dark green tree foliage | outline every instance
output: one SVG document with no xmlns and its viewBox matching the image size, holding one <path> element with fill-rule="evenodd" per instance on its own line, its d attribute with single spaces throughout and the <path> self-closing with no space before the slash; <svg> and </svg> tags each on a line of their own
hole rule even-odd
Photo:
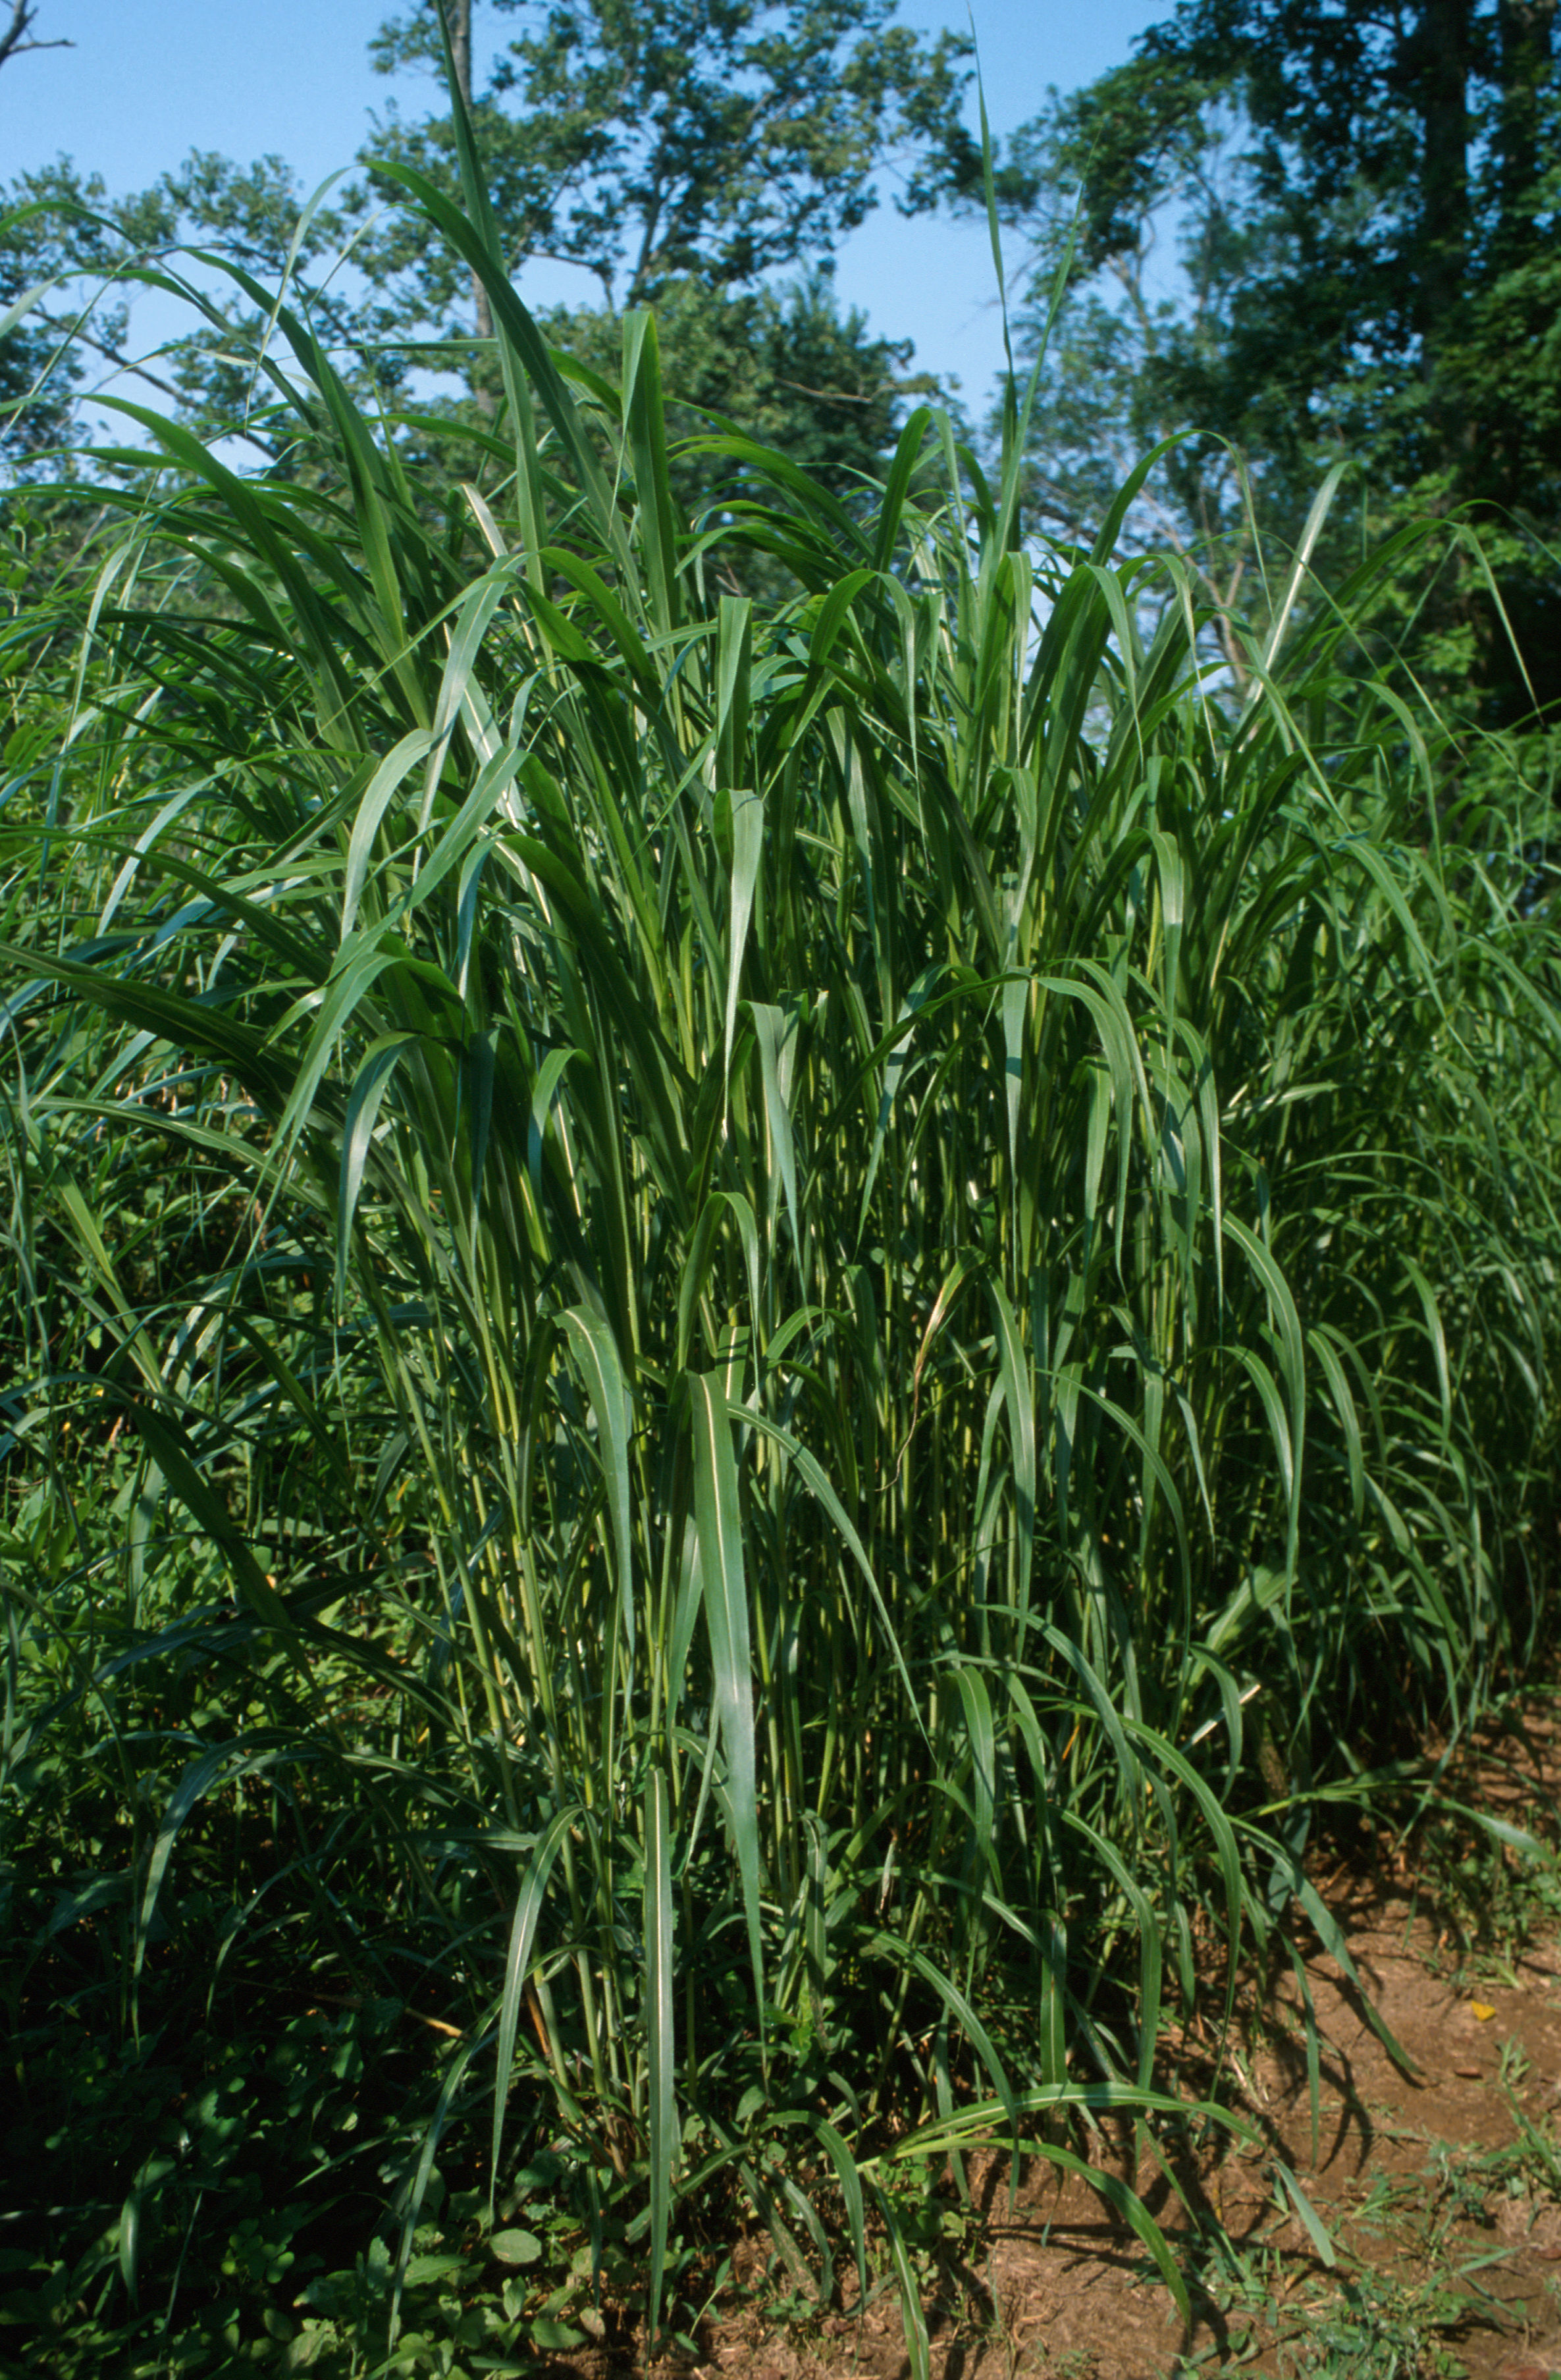
<svg viewBox="0 0 1561 2380">
<path fill-rule="evenodd" d="M 1132 61 L 1047 111 L 1018 144 L 1037 192 L 1028 220 L 1042 235 L 1038 299 L 1057 267 L 1073 188 L 1083 192 L 1057 382 L 1093 347 L 1107 366 L 1090 393 L 1054 402 L 1040 428 L 1050 503 L 1083 522 L 1095 498 L 1085 466 L 1103 431 L 1127 443 L 1191 427 L 1208 434 L 1180 451 L 1167 482 L 1180 533 L 1228 584 L 1251 552 L 1241 535 L 1247 496 L 1226 443 L 1247 466 L 1261 520 L 1293 537 L 1325 463 L 1358 455 L 1371 475 L 1378 530 L 1407 509 L 1461 511 L 1480 523 L 1498 565 L 1503 601 L 1541 698 L 1561 698 L 1552 544 L 1561 508 L 1561 279 L 1555 242 L 1561 140 L 1552 0 L 1435 0 L 1391 9 L 1355 0 L 1190 0 L 1142 38 Z M 1473 569 L 1450 572 L 1421 620 L 1445 679 L 1463 678 L 1487 724 L 1520 718 L 1532 706 L 1495 606 Z M 1156 235 L 1175 224 L 1183 275 L 1156 277 Z"/>
<path fill-rule="evenodd" d="M 817 274 L 787 288 L 720 294 L 692 279 L 668 285 L 656 307 L 663 371 L 674 395 L 668 431 L 678 441 L 699 435 L 710 415 L 736 421 L 750 434 L 787 453 L 835 497 L 848 501 L 858 493 L 865 459 L 881 456 L 891 447 L 905 395 L 929 388 L 925 377 L 907 377 L 912 345 L 871 336 L 866 318 L 855 308 L 842 313 L 828 274 Z M 545 326 L 557 343 L 611 378 L 617 373 L 622 339 L 619 319 L 604 310 L 587 309 L 548 316 Z M 741 468 L 731 456 L 701 457 L 682 454 L 680 498 L 693 504 L 716 503 L 743 485 Z"/>
<path fill-rule="evenodd" d="M 0 340 L 0 456 L 13 475 L 25 475 L 36 467 L 39 456 L 68 443 L 71 433 L 72 389 L 80 373 L 79 362 L 67 347 L 64 351 L 48 329 L 23 322 Z M 11 226 L 0 245 L 0 313 L 7 312 L 32 285 L 24 227 Z"/>
<path fill-rule="evenodd" d="M 756 480 L 752 466 L 719 435 L 724 424 L 783 454 L 831 496 L 859 516 L 871 501 L 872 475 L 885 468 L 909 397 L 935 391 L 927 376 L 909 374 L 912 344 L 874 337 L 860 310 L 841 310 L 827 273 L 784 287 L 722 293 L 692 279 L 668 284 L 657 302 L 656 314 L 665 386 L 672 481 L 680 503 L 704 535 L 727 527 L 740 505 L 759 499 L 773 508 L 776 491 Z M 619 377 L 623 325 L 608 309 L 555 312 L 543 322 L 550 338 L 611 382 Z M 750 544 L 721 540 L 707 554 L 706 568 L 726 592 L 775 597 L 793 589 L 790 573 Z"/>
</svg>

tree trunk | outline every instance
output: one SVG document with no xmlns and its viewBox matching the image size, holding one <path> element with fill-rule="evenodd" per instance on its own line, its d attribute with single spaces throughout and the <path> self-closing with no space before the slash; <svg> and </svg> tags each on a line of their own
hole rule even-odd
<svg viewBox="0 0 1561 2380">
<path fill-rule="evenodd" d="M 444 0 L 456 86 L 468 116 L 473 113 L 471 47 L 472 0 Z M 491 345 L 496 334 L 488 291 L 476 273 L 472 276 L 476 334 L 479 341 Z M 494 410 L 493 395 L 474 369 L 473 380 L 475 398 L 480 410 L 490 418 Z"/>
<path fill-rule="evenodd" d="M 1500 261 L 1507 269 L 1522 260 L 1532 245 L 1538 170 L 1541 91 L 1552 62 L 1555 0 L 1498 0 L 1499 88 L 1497 149 Z"/>
<path fill-rule="evenodd" d="M 1468 94 L 1471 43 L 1470 0 L 1422 0 L 1417 42 L 1422 131 L 1421 191 L 1420 329 L 1424 370 L 1434 385 L 1439 354 L 1462 296 L 1470 230 L 1468 153 L 1470 133 Z"/>
</svg>

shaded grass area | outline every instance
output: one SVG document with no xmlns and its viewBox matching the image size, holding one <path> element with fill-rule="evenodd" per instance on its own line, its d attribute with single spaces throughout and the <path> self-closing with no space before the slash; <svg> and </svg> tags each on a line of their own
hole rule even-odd
<svg viewBox="0 0 1561 2380">
<path fill-rule="evenodd" d="M 1535 797 L 1428 714 L 1371 625 L 1379 564 L 1325 591 L 1298 566 L 1235 696 L 1206 660 L 1209 623 L 1174 564 L 1034 546 L 1020 534 L 1016 420 L 996 485 L 925 410 L 854 509 L 719 427 L 745 491 L 718 521 L 686 522 L 672 499 L 653 321 L 631 316 L 617 387 L 548 352 L 502 273 L 469 157 L 466 211 L 396 173 L 490 289 L 507 395 L 468 487 L 417 482 L 286 304 L 258 374 L 297 470 L 242 480 L 175 424 L 135 415 L 159 459 L 109 483 L 96 584 L 12 623 L 4 864 L 6 1857 L 15 2076 L 7 2310 L 57 2369 L 508 2370 L 591 2334 L 633 2279 L 655 2340 L 696 2321 L 740 2208 L 823 2302 L 873 2255 L 899 2287 L 913 2371 L 928 2368 L 916 2249 L 937 2173 L 972 2145 L 1011 2140 L 1094 2188 L 1184 2300 L 1162 2227 L 1089 2147 L 1092 2125 L 1241 2124 L 1157 2087 L 1167 2011 L 1228 2024 L 1240 1956 L 1282 1957 L 1292 1908 L 1349 1964 L 1305 1864 L 1313 1830 L 1394 1791 L 1405 1734 L 1462 1730 L 1547 1643 L 1555 1548 L 1556 950 Z M 795 589 L 762 605 L 734 591 L 747 552 Z"/>
</svg>

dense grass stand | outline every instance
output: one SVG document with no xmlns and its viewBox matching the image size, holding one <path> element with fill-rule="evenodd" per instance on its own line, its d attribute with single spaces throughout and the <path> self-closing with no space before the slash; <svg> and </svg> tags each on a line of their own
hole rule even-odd
<svg viewBox="0 0 1561 2380">
<path fill-rule="evenodd" d="M 9 2304 L 52 2372 L 233 2369 L 232 2357 L 335 2372 L 521 2368 L 643 2289 L 652 2338 L 693 2324 L 742 2208 L 768 2226 L 795 2286 L 824 2301 L 893 2269 L 915 2372 L 927 2368 L 916 2260 L 926 2198 L 979 2142 L 1086 2167 L 1095 2127 L 1124 2119 L 1146 2151 L 1188 2113 L 1156 2056 L 1167 2005 L 1228 2017 L 1238 1953 L 1329 1923 L 1303 1864 L 1318 1813 L 1370 1799 L 1422 1725 L 1463 1726 L 1537 1644 L 1553 1552 L 1557 954 L 1540 798 L 1431 716 L 1370 633 L 1374 572 L 1325 591 L 1296 564 L 1231 681 L 1174 562 L 1113 558 L 1119 506 L 1090 552 L 1047 547 L 1017 518 L 1018 426 L 990 486 L 937 412 L 912 416 L 882 486 L 844 507 L 777 456 L 712 430 L 747 492 L 717 520 L 684 521 L 671 496 L 654 322 L 631 315 L 616 386 L 549 352 L 502 272 L 476 178 L 464 213 L 406 170 L 393 175 L 488 286 L 507 398 L 459 430 L 474 476 L 447 489 L 357 410 L 304 320 L 255 287 L 275 346 L 255 368 L 296 468 L 246 479 L 176 425 L 127 407 L 156 458 L 105 478 L 93 577 L 12 624 L 4 931 L 6 1843 L 18 2108 L 15 2215 Z M 1162 2231 L 1103 2164 L 1093 2178 L 1181 2290 Z"/>
</svg>

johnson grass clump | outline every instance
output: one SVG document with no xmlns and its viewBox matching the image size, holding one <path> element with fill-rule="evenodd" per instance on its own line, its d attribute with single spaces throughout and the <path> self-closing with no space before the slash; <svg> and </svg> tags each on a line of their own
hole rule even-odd
<svg viewBox="0 0 1561 2380">
<path fill-rule="evenodd" d="M 989 2141 L 1071 2165 L 1114 2119 L 1152 2145 L 1180 2107 L 1156 2048 L 1168 2004 L 1228 2017 L 1238 1957 L 1329 1921 L 1305 1869 L 1318 1812 L 1378 1793 L 1420 1726 L 1461 1727 L 1545 1645 L 1555 1535 L 1556 941 L 1532 797 L 1494 768 L 1461 780 L 1453 737 L 1369 651 L 1374 568 L 1323 591 L 1300 569 L 1234 691 L 1175 562 L 1047 547 L 1017 516 L 1018 439 L 989 482 L 934 411 L 912 416 L 882 486 L 845 507 L 781 460 L 715 429 L 748 492 L 717 520 L 684 520 L 672 499 L 653 320 L 630 316 L 617 386 L 549 352 L 500 270 L 474 176 L 466 211 L 395 172 L 489 289 L 506 388 L 470 485 L 430 488 L 285 305 L 259 382 L 309 468 L 248 478 L 172 423 L 138 414 L 151 460 L 106 483 L 95 580 L 12 623 L 4 893 L 6 1868 L 12 1931 L 9 2311 L 59 2369 L 518 2370 L 640 2307 L 652 2341 L 696 2322 L 741 2211 L 768 2228 L 795 2289 L 823 2303 L 896 2273 L 914 2370 L 926 2371 L 915 2216 L 933 2178 Z M 1163 2232 L 1103 2164 L 1095 2181 L 1180 2291 Z"/>
</svg>

